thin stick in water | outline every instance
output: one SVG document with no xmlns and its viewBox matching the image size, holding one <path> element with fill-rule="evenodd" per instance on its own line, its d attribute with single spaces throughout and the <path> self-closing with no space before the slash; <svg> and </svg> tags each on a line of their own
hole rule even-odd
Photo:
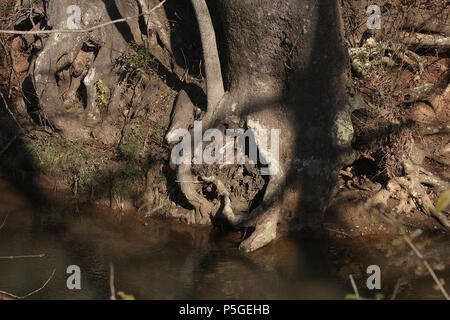
<svg viewBox="0 0 450 320">
<path fill-rule="evenodd" d="M 6 215 L 2 224 L 0 227 L 0 231 L 4 226 L 8 217 L 8 215 Z"/>
<path fill-rule="evenodd" d="M 356 296 L 357 298 L 361 297 L 359 295 L 359 292 L 354 279 L 353 277 L 354 276 L 350 274 L 349 276 L 350 280 L 351 283 Z"/>
<path fill-rule="evenodd" d="M 19 296 L 3 291 L 0 290 L 0 294 L 14 299 L 21 300 L 26 298 L 37 293 L 46 287 L 47 285 L 53 277 L 56 271 L 56 269 L 54 269 L 51 275 L 43 285 L 39 288 L 23 296 Z"/>
<path fill-rule="evenodd" d="M 37 258 L 40 258 L 45 257 L 45 254 L 40 254 L 36 255 L 31 255 L 13 256 L 0 256 L 0 259 L 11 259 L 9 260 L 18 259 Z"/>
<path fill-rule="evenodd" d="M 109 264 L 110 270 L 110 290 L 111 294 L 110 296 L 110 300 L 117 300 L 115 291 L 114 280 L 114 267 L 112 263 Z"/>
<path fill-rule="evenodd" d="M 394 288 L 394 290 L 390 300 L 395 300 L 399 291 L 401 281 L 399 280 L 401 279 L 398 279 Z"/>
</svg>

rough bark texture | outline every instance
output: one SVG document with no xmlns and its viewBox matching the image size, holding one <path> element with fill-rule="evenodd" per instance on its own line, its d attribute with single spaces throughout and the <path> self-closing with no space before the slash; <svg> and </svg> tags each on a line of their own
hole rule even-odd
<svg viewBox="0 0 450 320">
<path fill-rule="evenodd" d="M 71 140 L 88 139 L 92 136 L 107 144 L 112 144 L 119 139 L 120 131 L 120 126 L 115 125 L 118 104 L 120 97 L 120 71 L 118 67 L 118 60 L 124 53 L 131 42 L 142 43 L 145 36 L 141 31 L 138 18 L 125 23 L 120 23 L 102 28 L 89 33 L 54 33 L 49 36 L 42 50 L 37 57 L 31 72 L 32 80 L 41 111 L 41 117 Z M 70 15 L 66 12 L 69 5 L 78 5 L 81 10 L 81 28 L 89 28 L 108 21 L 136 15 L 143 11 L 139 7 L 137 2 L 132 0 L 120 1 L 105 1 L 101 0 L 91 1 L 81 0 L 73 1 L 63 0 L 59 1 L 50 0 L 46 2 L 46 11 L 48 18 L 48 25 L 54 29 L 67 29 L 67 22 Z M 98 101 L 100 93 L 109 105 L 106 115 L 102 116 Z M 77 91 L 84 88 L 86 97 L 84 102 L 76 98 Z M 152 26 L 156 26 L 155 34 L 160 32 L 159 28 L 162 23 L 153 16 L 154 20 Z M 156 56 L 164 63 L 164 55 L 157 52 Z M 159 2 L 150 0 L 150 9 Z M 96 50 L 85 51 L 86 45 L 90 46 Z M 161 20 L 165 19 L 164 10 L 162 14 Z"/>
<path fill-rule="evenodd" d="M 347 55 L 343 43 L 339 9 L 335 1 L 248 1 L 228 0 L 209 3 L 211 10 L 219 14 L 222 30 L 218 30 L 222 37 L 220 41 L 225 51 L 221 52 L 227 92 L 213 116 L 207 111 L 206 116 L 208 127 L 232 126 L 240 122 L 242 127 L 254 129 L 280 129 L 280 161 L 272 164 L 278 168 L 277 173 L 271 176 L 264 189 L 264 194 L 258 206 L 244 218 L 237 218 L 230 209 L 228 193 L 219 189 L 224 189 L 222 181 L 214 181 L 224 202 L 224 213 L 230 223 L 237 225 L 255 226 L 255 231 L 239 245 L 242 250 L 252 251 L 268 243 L 275 238 L 277 229 L 297 229 L 307 226 L 315 230 L 320 229 L 324 209 L 336 186 L 336 169 L 353 159 L 350 144 L 353 132 L 349 114 L 351 110 L 347 105 Z M 200 24 L 209 22 L 201 16 L 208 14 L 194 5 Z M 198 212 L 205 206 L 199 204 L 197 193 L 195 201 L 191 202 Z"/>
<path fill-rule="evenodd" d="M 352 126 L 346 115 L 347 94 L 346 90 L 347 56 L 343 43 L 339 10 L 335 1 L 232 1 L 219 1 L 218 5 L 224 24 L 224 38 L 227 47 L 226 76 L 227 86 L 230 90 L 228 102 L 224 107 L 224 114 L 234 113 L 246 119 L 248 126 L 280 129 L 280 173 L 272 178 L 264 198 L 265 205 L 275 205 L 281 209 L 283 219 L 296 217 L 301 226 L 317 227 L 321 223 L 323 210 L 335 186 L 335 169 L 343 164 L 341 154 L 347 152 L 352 137 L 343 140 L 340 127 Z M 295 228 L 295 222 L 288 225 Z"/>
</svg>

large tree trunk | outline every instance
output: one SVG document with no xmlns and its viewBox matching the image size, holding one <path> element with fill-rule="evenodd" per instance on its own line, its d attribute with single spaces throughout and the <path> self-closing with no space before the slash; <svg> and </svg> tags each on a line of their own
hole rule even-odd
<svg viewBox="0 0 450 320">
<path fill-rule="evenodd" d="M 221 83 L 217 84 L 217 78 L 221 77 L 219 67 L 207 64 L 214 63 L 215 46 L 210 44 L 212 26 L 206 15 L 204 0 L 192 0 L 199 20 L 206 65 L 208 99 L 213 95 L 213 99 L 208 100 L 208 109 L 203 118 L 203 130 L 213 127 L 232 127 L 238 123 L 242 127 L 254 129 L 280 129 L 280 158 L 272 163 L 275 174 L 271 175 L 263 189 L 264 195 L 257 208 L 242 217 L 234 213 L 228 185 L 219 179 L 205 179 L 214 183 L 224 202 L 223 214 L 234 225 L 256 226 L 255 230 L 239 247 L 246 251 L 252 251 L 270 242 L 276 235 L 277 230 L 301 228 L 307 226 L 315 230 L 320 229 L 324 208 L 336 187 L 336 169 L 352 157 L 350 145 L 353 131 L 350 119 L 346 90 L 348 63 L 346 51 L 343 44 L 340 13 L 336 1 L 280 0 L 226 0 L 210 2 L 210 10 L 219 14 L 221 43 L 225 49 L 221 54 L 227 92 L 221 97 Z M 196 209 L 199 221 L 205 222 L 205 206 L 200 200 L 202 191 L 198 189 L 195 200 L 191 202 Z M 179 181 L 186 177 L 186 166 L 181 166 Z M 216 209 L 210 205 L 210 215 L 215 217 Z M 193 185 L 186 189 L 191 193 L 196 189 Z M 169 133 L 175 130 L 173 125 Z"/>
</svg>

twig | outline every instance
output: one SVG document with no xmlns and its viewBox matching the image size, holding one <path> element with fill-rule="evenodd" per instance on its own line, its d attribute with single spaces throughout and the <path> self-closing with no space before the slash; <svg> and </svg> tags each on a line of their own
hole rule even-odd
<svg viewBox="0 0 450 320">
<path fill-rule="evenodd" d="M 425 265 L 433 279 L 446 299 L 446 300 L 450 300 L 450 297 L 441 283 L 437 277 L 434 271 L 431 267 L 428 262 L 424 257 L 418 250 L 416 247 L 409 238 L 406 235 L 402 237 L 412 249 L 417 256 L 421 259 L 424 265 Z"/>
<path fill-rule="evenodd" d="M 348 234 L 347 233 L 342 231 L 329 228 L 325 228 L 329 231 L 344 235 L 345 236 L 351 239 L 352 239 L 352 236 Z"/>
<path fill-rule="evenodd" d="M 164 205 L 161 205 L 157 207 L 149 211 L 149 212 L 145 214 L 146 217 L 150 216 L 154 213 L 158 211 L 164 207 Z"/>
<path fill-rule="evenodd" d="M 399 290 L 401 281 L 399 280 L 401 279 L 398 279 L 394 288 L 394 290 L 390 300 L 395 300 Z"/>
<path fill-rule="evenodd" d="M 14 136 L 8 143 L 0 152 L 0 157 L 5 153 L 17 138 L 17 136 Z"/>
<path fill-rule="evenodd" d="M 404 236 L 402 237 L 407 244 L 408 244 L 415 254 L 423 263 L 427 269 L 440 290 L 446 299 L 446 300 L 450 300 L 450 297 L 441 283 L 437 277 L 434 271 L 431 267 L 428 262 L 423 255 L 418 249 L 412 242 L 410 238 L 406 235 L 402 235 Z M 381 214 L 381 217 L 387 221 L 389 223 L 394 226 L 396 226 L 396 222 L 392 220 L 383 214 Z"/>
<path fill-rule="evenodd" d="M 37 35 L 42 34 L 65 33 L 84 33 L 91 32 L 96 30 L 110 25 L 128 21 L 139 18 L 142 16 L 148 15 L 152 12 L 163 6 L 163 4 L 168 0 L 164 0 L 147 12 L 132 16 L 114 20 L 85 29 L 71 29 L 49 30 L 26 31 L 10 30 L 0 30 L 0 34 L 19 34 L 24 35 L 29 34 L 33 34 Z"/>
<path fill-rule="evenodd" d="M 33 27 L 32 26 L 32 30 L 35 30 L 36 28 L 36 26 L 34 22 L 33 13 L 33 0 L 30 0 L 30 12 L 29 14 L 31 23 Z"/>
<path fill-rule="evenodd" d="M 0 231 L 4 226 L 8 217 L 8 215 L 6 215 L 2 224 L 0 227 Z"/>
<path fill-rule="evenodd" d="M 115 291 L 114 280 L 114 267 L 112 263 L 109 264 L 110 270 L 110 290 L 111 294 L 110 296 L 110 300 L 117 300 Z"/>
<path fill-rule="evenodd" d="M 2 99 L 6 109 L 11 116 L 22 133 L 25 134 L 25 130 L 24 129 L 20 124 L 14 114 L 9 107 L 6 99 L 2 93 L 0 91 L 0 96 Z"/>
<path fill-rule="evenodd" d="M 12 87 L 12 85 L 11 85 L 14 75 L 14 61 L 13 59 L 10 51 L 6 49 L 6 45 L 4 44 L 2 39 L 0 37 L 0 44 L 2 47 L 5 54 L 5 59 L 9 59 L 9 65 L 10 65 L 8 79 L 8 89 L 9 87 L 8 94 L 8 98 L 11 97 Z M 5 64 L 8 64 L 8 62 L 5 61 Z"/>
<path fill-rule="evenodd" d="M 51 276 L 48 279 L 44 284 L 44 285 L 39 288 L 40 289 L 35 290 L 24 296 L 20 297 L 20 299 L 24 299 L 42 290 L 50 281 L 53 277 L 56 271 L 56 269 L 54 269 Z"/>
<path fill-rule="evenodd" d="M 201 181 L 189 180 L 177 180 L 174 182 L 179 183 L 186 183 L 199 184 L 203 184 L 206 182 Z"/>
<path fill-rule="evenodd" d="M 361 297 L 359 295 L 359 292 L 354 279 L 353 277 L 354 276 L 350 274 L 349 276 L 350 280 L 351 283 L 356 296 L 357 298 Z"/>
<path fill-rule="evenodd" d="M 3 291 L 0 290 L 0 294 L 2 294 L 11 298 L 21 300 L 26 298 L 34 294 L 35 294 L 45 288 L 50 281 L 53 277 L 56 271 L 56 269 L 54 269 L 51 275 L 45 283 L 39 288 L 23 296 L 19 296 Z"/>
<path fill-rule="evenodd" d="M 39 254 L 37 255 L 31 255 L 13 256 L 0 256 L 0 259 L 11 259 L 9 260 L 18 259 L 37 258 L 41 258 L 45 256 L 45 254 Z"/>
</svg>

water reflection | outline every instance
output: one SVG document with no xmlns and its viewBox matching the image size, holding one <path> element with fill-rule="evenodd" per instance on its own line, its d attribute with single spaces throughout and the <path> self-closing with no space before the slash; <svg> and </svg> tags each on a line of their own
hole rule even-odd
<svg viewBox="0 0 450 320">
<path fill-rule="evenodd" d="M 34 295 L 29 299 L 108 299 L 110 295 L 109 286 L 109 263 L 113 262 L 115 269 L 115 284 L 116 290 L 132 294 L 138 299 L 343 299 L 351 290 L 344 276 L 340 274 L 346 265 L 354 265 L 348 261 L 340 262 L 330 256 L 330 244 L 325 241 L 321 242 L 290 237 L 281 239 L 254 253 L 245 254 L 236 250 L 240 233 L 225 233 L 209 228 L 195 228 L 166 221 L 150 220 L 145 223 L 135 217 L 66 202 L 64 206 L 39 206 L 29 203 L 7 185 L 0 182 L 0 222 L 7 213 L 7 221 L 0 233 L 0 256 L 35 254 L 46 254 L 43 258 L 10 260 L 0 259 L 0 289 L 22 296 L 41 286 L 56 268 L 55 276 L 45 289 Z M 69 265 L 79 265 L 82 273 L 81 290 L 68 290 L 66 286 L 67 275 L 66 270 Z M 359 253 L 359 257 L 370 257 L 366 250 Z M 436 294 L 431 290 L 428 297 Z"/>
</svg>

